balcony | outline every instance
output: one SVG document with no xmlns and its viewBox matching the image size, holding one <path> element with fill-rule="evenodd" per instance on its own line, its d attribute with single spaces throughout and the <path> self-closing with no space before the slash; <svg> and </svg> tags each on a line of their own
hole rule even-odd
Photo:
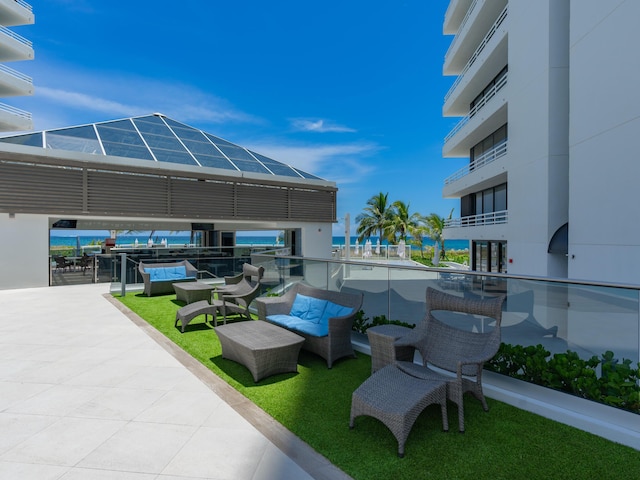
<svg viewBox="0 0 640 480">
<path fill-rule="evenodd" d="M 34 58 L 34 51 L 32 42 L 26 39 L 7 28 L 0 25 L 0 62 L 16 61 L 23 60 L 30 60 Z"/>
<path fill-rule="evenodd" d="M 27 25 L 34 24 L 35 20 L 31 5 L 22 0 L 0 0 L 0 24 L 6 26 Z"/>
<path fill-rule="evenodd" d="M 449 219 L 445 219 L 445 228 L 460 228 L 490 225 L 506 224 L 508 221 L 508 210 L 499 211 L 486 213 L 475 215 Z"/>
<path fill-rule="evenodd" d="M 505 141 L 482 154 L 453 174 L 444 179 L 444 183 L 445 187 L 453 184 L 470 174 L 470 173 L 477 172 L 483 167 L 490 164 L 497 159 L 507 155 L 507 147 L 508 141 Z"/>
<path fill-rule="evenodd" d="M 445 35 L 457 33 L 461 27 L 468 13 L 471 4 L 475 0 L 451 0 L 445 14 L 445 18 L 443 24 L 443 32 Z"/>
<path fill-rule="evenodd" d="M 449 17 L 451 21 L 448 25 L 447 21 L 447 17 L 449 14 L 449 8 L 445 17 L 445 26 L 449 25 L 449 29 L 453 25 L 458 25 L 455 31 L 449 33 L 456 33 L 445 55 L 445 59 L 455 47 L 459 41 L 462 32 L 467 22 L 474 10 L 479 0 L 471 0 L 471 3 L 468 1 L 464 3 L 468 5 L 465 13 L 460 21 L 461 14 L 463 13 L 462 6 L 463 8 L 462 2 L 452 2 L 450 9 L 454 4 L 454 9 Z"/>
<path fill-rule="evenodd" d="M 443 73 L 447 75 L 459 75 L 462 71 L 484 47 L 500 26 L 506 16 L 507 4 L 506 0 L 476 0 L 469 10 L 468 14 L 452 42 L 444 58 Z"/>
<path fill-rule="evenodd" d="M 472 62 L 468 63 L 454 82 L 444 98 L 443 111 L 443 116 L 461 116 L 467 114 L 470 104 L 477 95 L 508 63 L 508 29 L 506 19 L 498 30 L 484 46 L 483 50 L 474 57 Z"/>
<path fill-rule="evenodd" d="M 33 94 L 33 82 L 32 78 L 8 67 L 4 65 L 0 64 L 0 97 L 23 96 Z"/>
<path fill-rule="evenodd" d="M 31 113 L 18 109 L 2 103 L 0 103 L 0 131 L 24 131 L 33 129 L 33 125 Z"/>
<path fill-rule="evenodd" d="M 468 157 L 469 149 L 488 135 L 507 122 L 507 93 L 505 88 L 508 75 L 504 75 L 471 110 L 469 114 L 461 119 L 444 139 L 443 157 Z"/>
</svg>

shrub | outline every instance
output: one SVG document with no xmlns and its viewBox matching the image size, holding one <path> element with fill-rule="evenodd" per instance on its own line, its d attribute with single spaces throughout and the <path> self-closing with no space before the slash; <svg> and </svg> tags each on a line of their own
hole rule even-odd
<svg viewBox="0 0 640 480">
<path fill-rule="evenodd" d="M 406 327 L 410 328 L 414 328 L 416 324 L 411 324 L 397 320 L 388 320 L 385 315 L 374 316 L 372 321 L 370 321 L 369 317 L 365 317 L 364 310 L 359 310 L 356 314 L 353 325 L 352 330 L 364 334 L 368 328 L 379 325 L 392 324 Z"/>
<path fill-rule="evenodd" d="M 619 362 L 612 351 L 605 352 L 600 358 L 593 356 L 588 359 L 581 359 L 577 353 L 569 350 L 565 353 L 550 354 L 542 345 L 530 346 L 512 345 L 503 343 L 495 357 L 485 365 L 487 369 L 498 373 L 581 397 L 640 414 L 640 363 L 633 369 L 631 360 L 625 359 Z"/>
</svg>

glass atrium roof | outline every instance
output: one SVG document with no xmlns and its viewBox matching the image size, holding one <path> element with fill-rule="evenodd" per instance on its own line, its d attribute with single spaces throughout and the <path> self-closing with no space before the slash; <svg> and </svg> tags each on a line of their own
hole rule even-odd
<svg viewBox="0 0 640 480">
<path fill-rule="evenodd" d="M 81 126 L 43 131 L 0 138 L 0 142 L 18 144 L 52 149 L 122 157 L 197 166 L 308 179 L 320 178 L 197 129 L 170 119 L 160 114 L 97 123 Z"/>
</svg>

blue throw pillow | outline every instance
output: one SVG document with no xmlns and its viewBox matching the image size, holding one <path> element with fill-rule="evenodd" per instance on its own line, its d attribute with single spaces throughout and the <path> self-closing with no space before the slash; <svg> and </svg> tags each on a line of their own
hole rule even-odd
<svg viewBox="0 0 640 480">
<path fill-rule="evenodd" d="M 302 317 L 303 319 L 313 323 L 319 323 L 324 314 L 327 303 L 328 301 L 311 297 L 309 303 L 309 309 L 307 313 L 306 317 Z"/>
<path fill-rule="evenodd" d="M 147 270 L 150 275 L 150 281 L 158 281 L 165 280 L 167 279 L 166 272 L 164 268 L 151 268 Z"/>
<path fill-rule="evenodd" d="M 337 304 L 331 302 L 327 302 L 326 308 L 320 321 L 321 324 L 328 324 L 328 319 L 331 318 L 344 316 L 352 313 L 354 309 Z"/>
<path fill-rule="evenodd" d="M 167 279 L 182 279 L 186 278 L 186 269 L 184 265 L 173 267 L 168 267 L 167 270 Z"/>
<path fill-rule="evenodd" d="M 314 323 L 318 323 L 322 317 L 327 303 L 325 300 L 318 299 L 300 294 L 296 294 L 290 313 L 290 315 Z"/>
<path fill-rule="evenodd" d="M 309 309 L 309 303 L 310 297 L 304 295 L 296 294 L 290 313 L 290 315 L 296 317 L 301 318 L 305 317 Z"/>
</svg>

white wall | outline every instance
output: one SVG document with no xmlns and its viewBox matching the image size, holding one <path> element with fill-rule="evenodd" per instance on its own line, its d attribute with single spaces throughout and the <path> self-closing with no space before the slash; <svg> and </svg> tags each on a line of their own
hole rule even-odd
<svg viewBox="0 0 640 480">
<path fill-rule="evenodd" d="M 7 289 L 49 286 L 49 241 L 48 216 L 36 215 L 15 214 L 15 218 L 11 218 L 9 213 L 0 213 L 0 289 Z"/>
<path fill-rule="evenodd" d="M 570 161 L 569 278 L 640 284 L 640 210 L 639 206 L 640 164 L 636 142 L 640 133 L 640 63 L 638 59 L 640 2 L 636 0 L 571 0 L 570 77 L 571 122 L 569 139 L 570 147 Z"/>
<path fill-rule="evenodd" d="M 332 232 L 332 225 L 329 223 L 318 223 L 316 224 L 305 224 L 301 229 L 301 239 L 302 255 L 306 257 L 329 259 L 331 258 Z"/>
<path fill-rule="evenodd" d="M 568 0 L 537 0 L 509 2 L 509 81 L 510 91 L 508 109 L 509 148 L 508 197 L 509 220 L 508 255 L 514 261 L 508 265 L 508 273 L 563 277 L 566 273 L 566 257 L 547 255 L 548 242 L 556 229 L 565 223 L 568 217 L 568 194 L 566 186 L 568 166 L 568 74 Z"/>
</svg>

